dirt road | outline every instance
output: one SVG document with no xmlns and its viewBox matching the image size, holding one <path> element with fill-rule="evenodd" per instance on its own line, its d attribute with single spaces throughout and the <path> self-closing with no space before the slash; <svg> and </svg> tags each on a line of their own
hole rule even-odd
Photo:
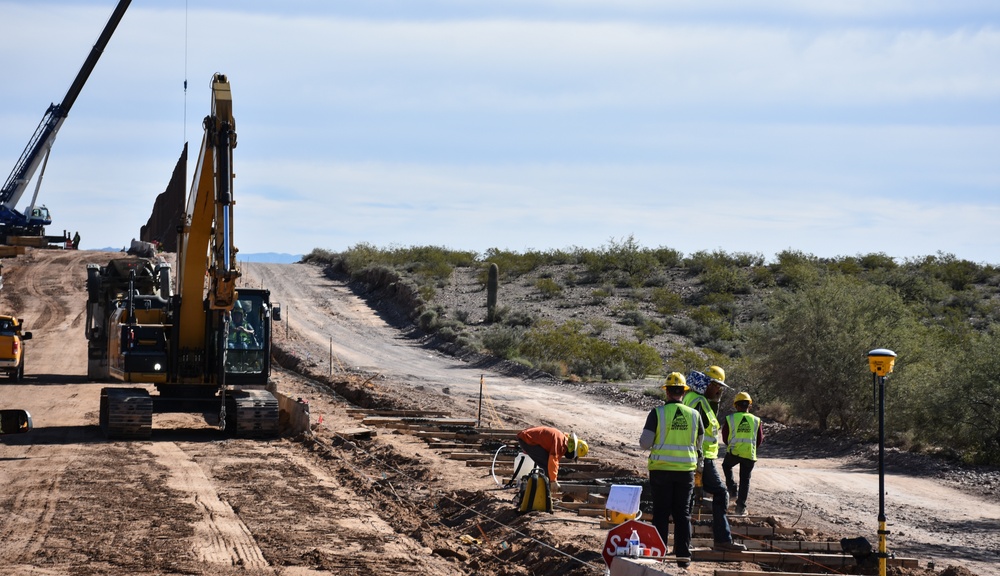
<svg viewBox="0 0 1000 576">
<path fill-rule="evenodd" d="M 306 265 L 253 264 L 249 274 L 269 286 L 278 299 L 291 307 L 290 329 L 307 344 L 318 363 L 328 362 L 330 342 L 332 337 L 335 361 L 380 373 L 399 386 L 404 394 L 439 394 L 449 388 L 448 401 L 475 416 L 481 370 L 424 348 L 418 338 L 410 338 L 388 325 L 344 284 L 324 277 L 317 268 Z M 943 484 L 933 478 L 889 473 L 886 480 L 886 506 L 891 548 L 899 553 L 942 565 L 964 564 L 978 574 L 1000 574 L 1000 504 L 993 497 Z M 815 526 L 844 537 L 865 536 L 874 543 L 878 509 L 878 477 L 876 465 L 860 466 L 854 458 L 810 458 L 807 447 L 798 458 L 763 458 L 754 471 L 754 496 L 750 504 L 754 510 L 799 519 L 799 526 Z M 579 394 L 579 387 L 530 382 L 487 374 L 488 389 L 503 414 L 530 423 L 550 424 L 563 429 L 572 429 L 590 440 L 595 455 L 641 472 L 645 457 L 635 446 L 647 410 L 596 402 L 593 396 Z M 303 313 L 313 307 L 322 314 Z"/>
<path fill-rule="evenodd" d="M 106 263 L 110 254 L 81 251 L 33 251 L 5 264 L 0 306 L 23 317 L 36 337 L 27 344 L 26 380 L 18 385 L 0 380 L 0 405 L 31 410 L 37 429 L 28 435 L 2 437 L 0 452 L 0 574 L 76 575 L 213 574 L 425 574 L 432 576 L 459 574 L 600 573 L 602 564 L 597 553 L 605 533 L 591 525 L 568 522 L 543 524 L 512 514 L 509 502 L 483 497 L 493 480 L 443 458 L 414 437 L 382 431 L 373 442 L 346 442 L 332 432 L 357 425 L 346 412 L 347 404 L 307 379 L 281 370 L 275 376 L 280 391 L 309 399 L 314 419 L 324 418 L 314 438 L 261 441 L 226 439 L 195 415 L 156 415 L 151 442 L 106 442 L 96 426 L 100 384 L 86 382 L 86 344 L 83 334 L 86 263 Z M 247 270 L 248 285 L 265 284 L 284 307 L 288 325 L 278 327 L 278 343 L 319 373 L 328 372 L 332 338 L 336 373 L 420 405 L 441 405 L 456 414 L 477 415 L 481 375 L 489 397 L 483 416 L 494 414 L 507 425 L 545 423 L 576 431 L 593 442 L 594 455 L 639 471 L 644 457 L 634 446 L 645 410 L 601 403 L 576 387 L 506 378 L 423 348 L 418 340 L 391 326 L 342 284 L 328 279 L 312 266 L 253 264 Z M 978 574 L 998 574 L 1000 507 L 993 501 L 960 492 L 929 478 L 893 475 L 887 482 L 892 549 L 939 565 L 962 564 Z M 791 453 L 759 463 L 751 504 L 839 536 L 865 535 L 874 541 L 876 489 L 871 468 L 857 469 L 845 458 L 802 459 Z M 487 535 L 486 542 L 471 546 L 460 537 Z M 710 574 L 712 566 L 696 564 L 690 574 Z"/>
</svg>

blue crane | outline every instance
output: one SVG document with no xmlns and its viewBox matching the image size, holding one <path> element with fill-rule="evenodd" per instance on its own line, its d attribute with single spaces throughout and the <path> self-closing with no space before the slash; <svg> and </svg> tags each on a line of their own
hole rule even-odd
<svg viewBox="0 0 1000 576">
<path fill-rule="evenodd" d="M 62 101 L 49 106 L 42 119 L 0 191 L 0 242 L 6 242 L 7 236 L 44 236 L 44 226 L 51 224 L 51 216 L 47 208 L 36 204 L 41 182 L 52 146 L 60 128 L 107 45 L 130 3 L 130 0 L 120 0 L 114 11 Z M 24 214 L 16 209 L 38 167 L 42 167 L 29 205 Z"/>
</svg>

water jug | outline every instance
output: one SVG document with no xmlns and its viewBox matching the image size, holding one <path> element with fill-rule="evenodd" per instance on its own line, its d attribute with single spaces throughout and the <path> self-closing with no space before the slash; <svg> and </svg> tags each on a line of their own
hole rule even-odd
<svg viewBox="0 0 1000 576">
<path fill-rule="evenodd" d="M 521 452 L 515 457 L 514 464 L 514 471 L 512 480 L 516 482 L 527 476 L 536 463 L 525 453 Z"/>
</svg>

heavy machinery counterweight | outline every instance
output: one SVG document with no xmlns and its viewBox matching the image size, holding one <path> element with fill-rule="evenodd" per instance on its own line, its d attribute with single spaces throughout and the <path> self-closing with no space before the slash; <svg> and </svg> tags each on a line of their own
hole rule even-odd
<svg viewBox="0 0 1000 576">
<path fill-rule="evenodd" d="M 280 308 L 270 302 L 270 291 L 235 287 L 240 272 L 236 265 L 236 248 L 233 243 L 233 187 L 232 152 L 236 142 L 230 86 L 226 76 L 217 73 L 212 80 L 212 113 L 203 122 L 205 131 L 186 208 L 179 232 L 175 294 L 168 264 L 144 258 L 116 258 L 106 266 L 88 265 L 87 337 L 89 342 L 88 376 L 92 379 L 152 384 L 159 394 L 151 395 L 147 388 L 103 388 L 101 397 L 100 424 L 108 438 L 149 438 L 153 412 L 192 412 L 205 414 L 206 419 L 242 436 L 275 435 L 278 431 L 278 402 L 269 383 L 272 322 L 280 319 Z"/>
</svg>

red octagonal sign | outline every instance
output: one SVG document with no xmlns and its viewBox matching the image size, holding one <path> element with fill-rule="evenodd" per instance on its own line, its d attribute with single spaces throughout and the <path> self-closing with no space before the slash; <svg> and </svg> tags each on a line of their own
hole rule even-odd
<svg viewBox="0 0 1000 576">
<path fill-rule="evenodd" d="M 656 529 L 653 525 L 635 520 L 630 520 L 617 526 L 609 531 L 602 551 L 602 555 L 608 567 L 610 567 L 619 547 L 626 547 L 633 530 L 637 532 L 644 547 L 650 550 L 649 556 L 643 557 L 662 558 L 666 555 L 666 545 Z"/>
</svg>

